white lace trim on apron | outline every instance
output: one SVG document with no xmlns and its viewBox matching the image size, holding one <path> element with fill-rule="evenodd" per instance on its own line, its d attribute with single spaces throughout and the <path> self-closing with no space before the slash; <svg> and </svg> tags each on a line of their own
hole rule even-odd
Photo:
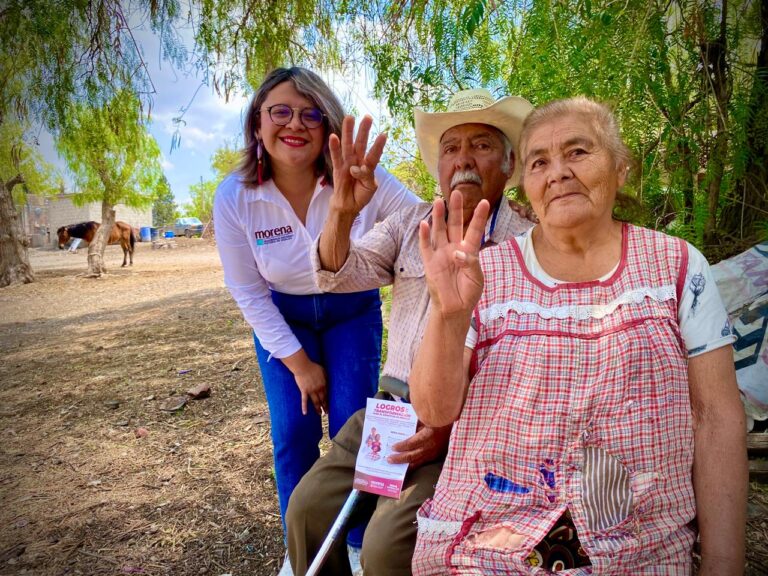
<svg viewBox="0 0 768 576">
<path fill-rule="evenodd" d="M 515 300 L 496 304 L 479 312 L 482 324 L 484 324 L 491 320 L 501 319 L 511 312 L 521 315 L 528 314 L 536 314 L 545 319 L 555 318 L 560 319 L 571 318 L 577 320 L 600 319 L 612 314 L 620 306 L 630 304 L 638 304 L 648 297 L 660 303 L 676 298 L 676 288 L 673 284 L 657 287 L 642 287 L 624 293 L 609 303 L 600 305 L 577 305 L 550 307 L 544 307 L 533 302 Z"/>
</svg>

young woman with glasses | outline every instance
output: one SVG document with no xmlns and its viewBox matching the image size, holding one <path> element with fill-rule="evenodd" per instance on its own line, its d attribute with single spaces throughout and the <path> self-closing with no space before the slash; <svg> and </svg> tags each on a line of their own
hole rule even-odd
<svg viewBox="0 0 768 576">
<path fill-rule="evenodd" d="M 282 518 L 294 487 L 319 456 L 318 443 L 322 436 L 321 412 L 328 413 L 330 437 L 377 391 L 382 330 L 378 290 L 347 294 L 322 294 L 315 285 L 309 251 L 322 230 L 333 189 L 333 171 L 328 140 L 331 133 L 341 137 L 343 111 L 339 100 L 317 74 L 303 68 L 290 68 L 271 71 L 254 95 L 245 120 L 245 147 L 241 166 L 221 183 L 215 196 L 214 213 L 217 243 L 227 286 L 252 329 L 271 419 L 276 481 Z M 419 200 L 383 169 L 375 168 L 377 191 L 353 224 L 351 238 L 360 237 L 380 219 Z"/>
</svg>

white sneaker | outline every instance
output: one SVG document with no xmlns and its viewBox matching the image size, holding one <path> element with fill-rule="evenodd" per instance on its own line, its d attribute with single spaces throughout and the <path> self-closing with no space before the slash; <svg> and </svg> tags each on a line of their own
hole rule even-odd
<svg viewBox="0 0 768 576">
<path fill-rule="evenodd" d="M 361 549 L 347 545 L 348 555 L 350 566 L 353 576 L 363 576 L 364 573 L 361 564 L 360 559 Z"/>
<path fill-rule="evenodd" d="M 288 555 L 286 552 L 283 564 L 277 576 L 293 576 L 293 572 Z"/>
</svg>

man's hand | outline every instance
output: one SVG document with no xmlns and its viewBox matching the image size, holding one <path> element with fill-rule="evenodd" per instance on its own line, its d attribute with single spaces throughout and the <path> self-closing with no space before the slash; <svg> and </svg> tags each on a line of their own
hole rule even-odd
<svg viewBox="0 0 768 576">
<path fill-rule="evenodd" d="M 438 459 L 446 454 L 451 431 L 453 424 L 439 428 L 432 428 L 419 423 L 416 433 L 409 438 L 391 446 L 397 453 L 389 456 L 387 460 L 391 464 L 408 463 L 412 469 Z"/>
<path fill-rule="evenodd" d="M 346 115 L 342 124 L 341 139 L 333 133 L 329 138 L 329 149 L 333 165 L 334 192 L 331 201 L 331 209 L 343 214 L 356 215 L 368 204 L 378 187 L 373 172 L 381 157 L 386 140 L 386 133 L 379 134 L 370 149 L 367 149 L 370 130 L 373 120 L 367 114 L 361 121 L 355 138 L 354 133 L 355 117 Z"/>
</svg>

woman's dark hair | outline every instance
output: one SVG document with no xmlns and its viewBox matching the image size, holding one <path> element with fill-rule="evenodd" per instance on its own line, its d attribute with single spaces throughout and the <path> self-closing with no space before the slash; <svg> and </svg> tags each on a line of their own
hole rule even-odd
<svg viewBox="0 0 768 576">
<path fill-rule="evenodd" d="M 297 92 L 308 99 L 325 114 L 324 123 L 325 131 L 323 152 L 316 163 L 316 174 L 323 177 L 327 183 L 332 184 L 332 165 L 328 145 L 328 138 L 331 133 L 340 135 L 344 113 L 340 102 L 330 88 L 316 73 L 301 67 L 278 68 L 270 72 L 253 95 L 245 118 L 244 133 L 245 146 L 243 152 L 243 158 L 237 170 L 245 184 L 249 186 L 256 186 L 258 182 L 257 168 L 258 164 L 257 152 L 258 140 L 256 133 L 260 126 L 261 114 L 260 110 L 270 91 L 278 85 L 288 81 L 292 82 Z M 272 176 L 271 159 L 262 144 L 262 181 L 269 180 Z"/>
</svg>

